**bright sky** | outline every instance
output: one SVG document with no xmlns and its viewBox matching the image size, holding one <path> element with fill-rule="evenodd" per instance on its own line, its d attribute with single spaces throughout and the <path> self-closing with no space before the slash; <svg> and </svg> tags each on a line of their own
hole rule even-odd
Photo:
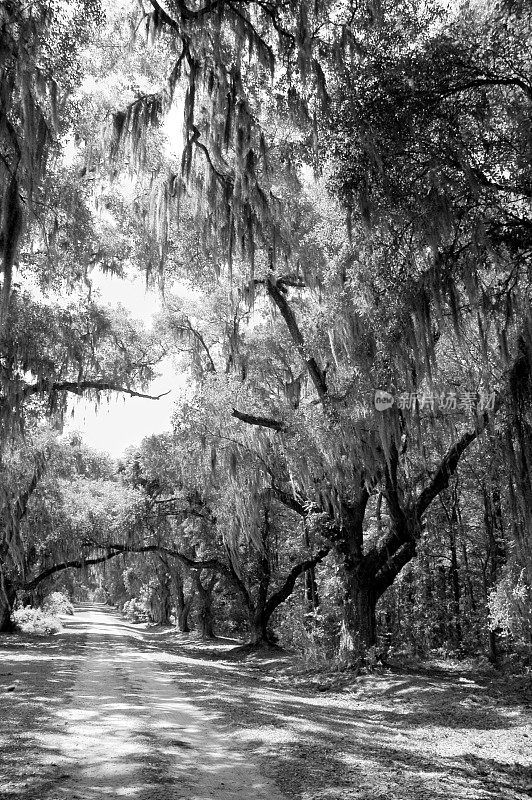
<svg viewBox="0 0 532 800">
<path fill-rule="evenodd" d="M 138 444 L 146 436 L 171 430 L 171 418 L 175 402 L 185 379 L 183 375 L 177 374 L 170 360 L 161 364 L 158 370 L 161 374 L 149 388 L 148 393 L 155 395 L 171 390 L 170 394 L 157 400 L 150 400 L 125 396 L 114 393 L 109 401 L 102 399 L 99 405 L 82 398 L 73 398 L 70 405 L 70 412 L 65 420 L 65 432 L 76 430 L 81 433 L 85 442 L 90 446 L 108 452 L 114 457 L 120 456 L 128 446 Z M 149 328 L 153 315 L 160 310 L 160 302 L 156 292 L 146 290 L 144 280 L 140 277 L 134 280 L 125 280 L 109 276 L 99 276 L 94 281 L 104 302 L 114 305 L 119 303 L 129 310 L 133 318 L 141 320 Z"/>
<path fill-rule="evenodd" d="M 180 390 L 185 384 L 185 376 L 177 373 L 169 358 L 158 367 L 159 376 L 145 392 L 155 396 L 171 389 L 170 394 L 157 400 L 135 398 L 114 393 L 109 401 L 101 399 L 99 405 L 82 398 L 74 398 L 70 401 L 69 412 L 65 420 L 65 433 L 74 430 L 79 431 L 88 445 L 118 457 L 130 446 L 139 444 L 144 437 L 170 430 L 172 413 Z M 160 311 L 160 299 L 155 291 L 148 291 L 141 275 L 130 281 L 94 273 L 91 277 L 94 288 L 98 289 L 102 302 L 125 307 L 134 319 L 140 320 L 150 328 L 153 315 Z M 168 155 L 181 153 L 183 145 L 181 127 L 183 97 L 177 92 L 174 102 L 167 115 L 163 128 L 168 138 L 167 151 Z M 72 142 L 65 155 L 66 160 L 75 155 L 75 146 Z M 110 9 L 114 4 L 107 4 Z"/>
</svg>

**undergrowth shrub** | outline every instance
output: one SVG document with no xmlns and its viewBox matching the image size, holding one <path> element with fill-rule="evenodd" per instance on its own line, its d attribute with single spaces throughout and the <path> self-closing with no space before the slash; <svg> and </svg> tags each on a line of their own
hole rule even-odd
<svg viewBox="0 0 532 800">
<path fill-rule="evenodd" d="M 108 598 L 107 594 L 103 588 L 97 587 L 92 594 L 92 601 L 96 603 L 108 603 Z"/>
<path fill-rule="evenodd" d="M 123 604 L 122 612 L 126 619 L 135 623 L 146 622 L 150 620 L 149 614 L 144 604 L 135 599 L 132 599 Z"/>
<path fill-rule="evenodd" d="M 62 625 L 59 619 L 48 612 L 28 606 L 15 610 L 12 614 L 12 619 L 15 625 L 16 629 L 23 633 L 44 635 L 55 634 L 62 630 Z"/>
<path fill-rule="evenodd" d="M 278 642 L 282 647 L 295 650 L 300 656 L 304 665 L 310 668 L 318 668 L 334 665 L 337 655 L 339 622 L 336 615 L 316 610 L 308 613 L 300 604 L 291 603 L 283 617 L 279 616 L 276 628 L 278 636 Z"/>
<path fill-rule="evenodd" d="M 44 600 L 42 607 L 44 611 L 52 615 L 58 615 L 63 614 L 70 615 L 74 615 L 74 608 L 68 597 L 63 592 L 56 591 L 49 594 Z"/>
<path fill-rule="evenodd" d="M 514 568 L 507 566 L 497 584 L 491 591 L 488 601 L 490 619 L 489 623 L 491 630 L 498 630 L 502 637 L 512 641 L 519 655 L 532 656 L 532 595 L 530 587 L 526 583 L 524 570 L 519 572 Z"/>
</svg>

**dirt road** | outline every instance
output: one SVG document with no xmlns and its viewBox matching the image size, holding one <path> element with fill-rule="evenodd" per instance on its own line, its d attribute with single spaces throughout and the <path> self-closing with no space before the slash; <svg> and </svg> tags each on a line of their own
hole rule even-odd
<svg viewBox="0 0 532 800">
<path fill-rule="evenodd" d="M 70 702 L 57 709 L 46 727 L 35 731 L 38 752 L 34 752 L 31 776 L 47 774 L 52 785 L 51 770 L 57 775 L 55 785 L 39 788 L 34 800 L 95 800 L 108 797 L 132 797 L 138 800 L 250 800 L 282 800 L 271 782 L 262 777 L 246 756 L 229 748 L 222 733 L 217 733 L 205 714 L 188 701 L 186 690 L 181 690 L 174 674 L 166 674 L 160 670 L 161 653 L 159 648 L 150 645 L 149 636 L 112 613 L 93 608 L 76 612 L 74 620 L 68 622 L 64 638 L 67 652 L 82 644 L 82 657 L 77 660 L 74 682 L 69 691 Z M 15 788 L 11 796 L 21 796 Z M 4 789 L 3 797 L 10 796 Z"/>
<path fill-rule="evenodd" d="M 48 638 L 0 637 L 0 800 L 98 800 L 110 797 L 132 797 L 138 800 L 282 800 L 525 800 L 532 796 L 532 693 L 525 680 L 517 690 L 495 674 L 481 674 L 471 666 L 450 663 L 425 671 L 388 670 L 364 676 L 295 673 L 291 662 L 234 661 L 224 652 L 232 643 L 218 642 L 214 649 L 169 629 L 147 629 L 126 623 L 108 610 L 92 608 L 77 612 L 62 634 Z"/>
</svg>

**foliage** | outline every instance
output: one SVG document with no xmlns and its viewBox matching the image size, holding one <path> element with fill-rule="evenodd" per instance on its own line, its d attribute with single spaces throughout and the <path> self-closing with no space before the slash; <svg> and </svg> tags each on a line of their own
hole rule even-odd
<svg viewBox="0 0 532 800">
<path fill-rule="evenodd" d="M 93 602 L 98 603 L 107 603 L 107 597 L 106 593 L 104 589 L 100 587 L 96 587 L 96 588 L 92 593 L 91 598 Z"/>
<path fill-rule="evenodd" d="M 54 616 L 57 616 L 61 614 L 70 615 L 74 615 L 74 608 L 68 597 L 60 591 L 54 591 L 45 597 L 42 607 L 44 611 L 49 613 Z"/>
<path fill-rule="evenodd" d="M 8 0 L 0 7 L 0 37 L 2 53 L 0 72 L 2 91 L 0 98 L 0 173 L 4 190 L 0 206 L 0 235 L 3 275 L 1 309 L 3 325 L 9 304 L 14 266 L 25 222 L 38 215 L 37 204 L 41 203 L 40 189 L 50 156 L 65 128 L 68 118 L 65 107 L 77 70 L 77 50 L 88 32 L 88 27 L 99 18 L 99 3 L 94 0 L 80 0 L 67 6 L 59 1 L 22 4 Z"/>
<path fill-rule="evenodd" d="M 83 569 L 87 560 L 108 558 L 108 543 L 121 546 L 134 537 L 139 498 L 134 490 L 119 486 L 109 458 L 89 450 L 75 434 L 68 441 L 60 441 L 56 434 L 43 427 L 32 440 L 28 438 L 24 444 L 16 442 L 4 454 L 3 469 L 4 485 L 2 513 L 4 520 L 2 543 L 1 575 L 6 585 L 39 593 L 40 581 L 54 576 L 57 564 L 71 563 Z"/>
<path fill-rule="evenodd" d="M 58 633 L 63 629 L 60 620 L 50 611 L 44 611 L 27 606 L 16 610 L 12 614 L 13 621 L 17 629 L 26 634 L 49 635 Z"/>
<path fill-rule="evenodd" d="M 132 599 L 123 604 L 122 612 L 125 618 L 135 623 L 141 623 L 150 621 L 149 614 L 145 606 L 145 603 L 140 600 Z"/>
<path fill-rule="evenodd" d="M 532 356 L 529 105 L 532 92 L 529 13 L 507 3 L 414 3 L 258 2 L 150 3 L 107 5 L 103 20 L 91 4 L 74 4 L 77 43 L 67 40 L 62 59 L 56 43 L 67 34 L 57 7 L 5 5 L 1 29 L 10 79 L 0 101 L 2 174 L 9 178 L 2 213 L 5 306 L 1 333 L 3 533 L 0 567 L 5 608 L 16 586 L 30 591 L 74 567 L 134 617 L 195 627 L 208 637 L 218 628 L 246 635 L 253 644 L 276 637 L 317 663 L 337 655 L 359 661 L 374 650 L 463 653 L 485 649 L 494 662 L 502 655 L 501 629 L 518 642 L 529 641 L 531 568 Z M 145 391 L 160 359 L 169 353 L 189 380 L 176 406 L 172 432 L 148 439 L 116 465 L 85 450 L 79 440 L 66 445 L 36 434 L 45 416 L 66 411 L 67 394 Z M 153 332 L 145 333 L 120 309 L 112 313 L 93 298 L 90 274 L 95 267 L 121 274 L 132 267 L 158 279 L 164 306 Z M 28 78 L 8 66 L 17 55 L 37 71 Z M 385 410 L 374 403 L 376 389 L 389 391 L 394 402 Z M 22 284 L 9 284 L 16 255 Z M 99 22 L 89 43 L 85 35 L 89 18 Z M 53 101 L 54 84 L 65 93 L 64 106 Z M 10 440 L 25 424 L 31 438 Z M 57 300 L 58 290 L 71 292 L 70 302 Z M 183 132 L 170 136 L 180 116 Z"/>
<path fill-rule="evenodd" d="M 520 645 L 529 650 L 532 644 L 530 638 L 532 606 L 530 595 L 530 588 L 525 579 L 525 572 L 524 568 L 517 575 L 515 569 L 506 569 L 496 585 L 490 592 L 488 602 L 489 606 L 490 624 L 491 629 L 495 630 L 499 629 L 503 636 L 511 637 Z"/>
</svg>

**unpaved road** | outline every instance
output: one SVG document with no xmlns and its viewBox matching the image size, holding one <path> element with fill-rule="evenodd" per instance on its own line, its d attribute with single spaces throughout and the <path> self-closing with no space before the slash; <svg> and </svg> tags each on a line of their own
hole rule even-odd
<svg viewBox="0 0 532 800">
<path fill-rule="evenodd" d="M 227 744 L 225 735 L 217 732 L 203 712 L 193 706 L 172 675 L 160 671 L 160 648 L 150 646 L 148 635 L 123 621 L 117 615 L 98 609 L 79 610 L 66 628 L 66 651 L 70 650 L 68 639 L 72 636 L 72 645 L 83 643 L 83 657 L 78 660 L 74 682 L 69 691 L 70 702 L 57 709 L 45 728 L 34 731 L 38 752 L 32 752 L 33 764 L 26 785 L 0 788 L 3 797 L 16 797 L 31 787 L 31 778 L 48 775 L 48 788 L 43 781 L 34 785 L 35 800 L 97 800 L 108 797 L 132 797 L 138 800 L 250 800 L 281 800 L 281 796 L 271 782 L 264 778 L 242 753 L 234 752 Z"/>
<path fill-rule="evenodd" d="M 170 629 L 146 629 L 126 623 L 108 609 L 87 608 L 68 621 L 64 633 L 49 638 L 0 637 L 0 800 L 104 800 L 108 797 L 132 797 L 138 800 L 282 800 L 529 800 L 532 796 L 532 690 L 526 679 L 511 685 L 495 674 L 483 674 L 468 665 L 447 663 L 423 672 L 389 670 L 356 678 L 351 675 L 300 674 L 289 660 L 238 662 L 227 655 L 228 642 L 209 647 Z"/>
</svg>

